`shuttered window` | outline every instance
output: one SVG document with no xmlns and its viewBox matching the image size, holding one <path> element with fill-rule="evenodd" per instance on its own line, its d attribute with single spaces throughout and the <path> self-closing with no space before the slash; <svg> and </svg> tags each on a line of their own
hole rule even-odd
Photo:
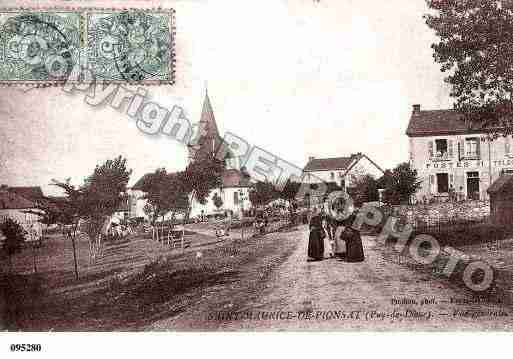
<svg viewBox="0 0 513 359">
<path fill-rule="evenodd" d="M 480 158 L 480 143 L 479 138 L 466 138 L 465 141 L 465 157 L 468 158 Z"/>
</svg>

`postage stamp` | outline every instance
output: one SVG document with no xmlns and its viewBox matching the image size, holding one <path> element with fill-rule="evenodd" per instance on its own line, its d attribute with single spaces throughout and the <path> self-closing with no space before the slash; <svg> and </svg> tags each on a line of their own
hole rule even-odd
<svg viewBox="0 0 513 359">
<path fill-rule="evenodd" d="M 158 9 L 143 10 L 139 9 L 70 9 L 51 9 L 46 10 L 0 10 L 0 84 L 9 85 L 54 85 L 69 82 L 91 82 L 95 81 L 116 82 L 127 82 L 141 84 L 172 84 L 174 79 L 174 11 Z"/>
</svg>

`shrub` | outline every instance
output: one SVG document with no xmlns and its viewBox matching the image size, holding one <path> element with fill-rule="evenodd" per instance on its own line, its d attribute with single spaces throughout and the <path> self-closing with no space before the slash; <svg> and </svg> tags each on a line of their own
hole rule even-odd
<svg viewBox="0 0 513 359">
<path fill-rule="evenodd" d="M 0 229 L 5 237 L 5 240 L 3 244 L 3 249 L 9 257 L 18 252 L 23 248 L 23 244 L 25 241 L 25 235 L 26 233 L 22 226 L 15 220 L 11 218 L 8 218 L 0 224 Z"/>
</svg>

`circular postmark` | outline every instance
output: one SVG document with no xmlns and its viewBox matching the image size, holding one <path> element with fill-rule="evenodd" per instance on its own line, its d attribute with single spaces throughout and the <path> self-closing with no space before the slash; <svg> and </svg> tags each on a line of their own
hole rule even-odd
<svg viewBox="0 0 513 359">
<path fill-rule="evenodd" d="M 167 80 L 169 75 L 169 27 L 169 19 L 165 16 L 133 10 L 107 15 L 99 19 L 93 19 L 89 31 L 89 42 L 95 56 L 90 56 L 90 61 L 95 69 L 96 75 L 107 80 L 121 80 L 129 82 L 139 82 L 145 80 Z"/>
<path fill-rule="evenodd" d="M 74 28 L 71 22 L 58 16 L 47 13 L 22 13 L 7 20 L 2 27 L 2 41 L 5 45 L 4 69 L 0 75 L 5 80 L 46 80 L 61 81 L 66 79 L 71 72 L 76 59 L 75 53 L 78 46 L 78 29 Z"/>
</svg>

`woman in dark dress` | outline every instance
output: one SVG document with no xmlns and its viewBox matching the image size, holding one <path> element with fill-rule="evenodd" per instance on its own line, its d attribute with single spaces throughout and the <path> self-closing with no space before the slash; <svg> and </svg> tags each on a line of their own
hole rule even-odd
<svg viewBox="0 0 513 359">
<path fill-rule="evenodd" d="M 308 257 L 314 260 L 322 260 L 324 256 L 324 236 L 326 235 L 322 226 L 322 220 L 320 215 L 314 209 L 314 213 L 310 221 L 310 231 L 308 249 Z"/>
<path fill-rule="evenodd" d="M 340 238 L 345 241 L 346 247 L 346 251 L 345 260 L 348 262 L 361 262 L 365 259 L 361 237 L 360 232 L 352 227 L 351 226 L 354 221 L 356 217 L 356 213 L 353 213 L 348 219 L 343 222 L 344 228 L 341 234 Z"/>
<path fill-rule="evenodd" d="M 341 237 L 345 240 L 346 246 L 346 254 L 345 258 L 347 262 L 361 262 L 365 260 L 364 254 L 363 247 L 359 231 L 358 231 L 351 227 L 346 227 L 344 231 L 341 233 Z"/>
</svg>

